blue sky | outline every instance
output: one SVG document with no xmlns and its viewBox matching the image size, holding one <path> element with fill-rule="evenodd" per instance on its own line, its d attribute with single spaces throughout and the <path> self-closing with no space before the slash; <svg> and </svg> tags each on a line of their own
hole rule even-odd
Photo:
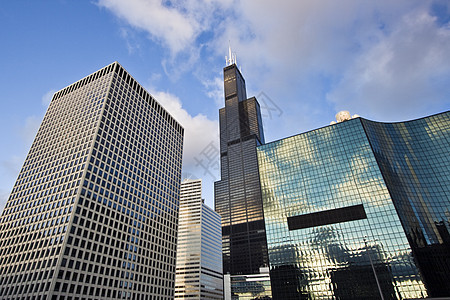
<svg viewBox="0 0 450 300">
<path fill-rule="evenodd" d="M 448 1 L 398 0 L 363 1 L 359 0 L 288 1 L 180 0 L 167 1 L 121 0 L 67 1 L 19 1 L 2 1 L 0 8 L 0 99 L 2 108 L 0 114 L 0 210 L 4 206 L 38 128 L 53 93 L 114 61 L 121 63 L 186 129 L 183 174 L 187 176 L 203 178 L 204 184 L 203 194 L 207 204 L 213 207 L 213 181 L 218 180 L 218 109 L 223 106 L 222 72 L 229 43 L 237 56 L 238 64 L 246 80 L 248 96 L 258 96 L 262 109 L 267 142 L 328 125 L 338 111 L 344 109 L 369 119 L 380 121 L 403 121 L 445 111 L 450 108 L 450 5 Z"/>
</svg>

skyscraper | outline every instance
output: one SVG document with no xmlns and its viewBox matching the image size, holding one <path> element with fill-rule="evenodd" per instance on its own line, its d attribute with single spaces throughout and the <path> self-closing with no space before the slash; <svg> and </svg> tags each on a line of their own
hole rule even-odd
<svg viewBox="0 0 450 300">
<path fill-rule="evenodd" d="M 221 221 L 220 216 L 205 204 L 202 198 L 202 183 L 201 179 L 193 180 L 186 179 L 181 184 L 178 240 L 177 255 L 175 289 L 175 298 L 184 299 L 223 299 L 222 245 L 221 230 Z"/>
<path fill-rule="evenodd" d="M 245 81 L 234 62 L 230 61 L 229 65 L 224 68 L 224 79 L 225 107 L 219 110 L 220 136 L 221 181 L 215 182 L 215 210 L 222 216 L 223 258 L 224 274 L 231 275 L 231 291 L 236 297 L 240 295 L 243 297 L 251 291 L 255 297 L 270 295 L 270 287 L 268 274 L 264 272 L 268 268 L 267 246 L 259 178 L 256 149 L 258 145 L 264 144 L 264 136 L 259 105 L 255 97 L 247 99 Z M 261 275 L 259 281 L 254 275 Z M 252 275 L 248 281 L 246 275 Z"/>
<path fill-rule="evenodd" d="M 176 244 L 183 135 L 183 129 L 148 92 L 144 89 L 116 62 L 55 93 L 0 218 L 0 299 L 62 299 L 66 300 L 85 299 L 172 299 L 174 294 Z"/>
<path fill-rule="evenodd" d="M 263 197 L 273 298 L 280 299 L 336 298 L 343 299 L 380 299 L 382 294 L 385 299 L 403 299 L 450 296 L 449 284 L 450 278 L 450 175 L 450 111 L 410 122 L 382 123 L 357 118 L 266 144 L 258 147 L 258 155 Z"/>
</svg>

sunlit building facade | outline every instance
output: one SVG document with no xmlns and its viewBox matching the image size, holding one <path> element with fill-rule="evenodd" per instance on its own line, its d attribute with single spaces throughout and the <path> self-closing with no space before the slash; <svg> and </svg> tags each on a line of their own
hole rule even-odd
<svg viewBox="0 0 450 300">
<path fill-rule="evenodd" d="M 151 95 L 143 89 L 121 65 L 116 62 L 55 93 L 0 218 L 0 299 L 62 300 L 101 299 L 173 299 L 174 292 L 179 196 L 183 139 L 183 129 Z"/>
<path fill-rule="evenodd" d="M 193 180 L 187 179 L 182 181 L 181 185 L 178 238 L 176 272 L 175 289 L 175 299 L 223 299 L 222 245 L 221 224 L 220 216 L 205 204 L 202 198 L 202 179 Z"/>
<path fill-rule="evenodd" d="M 380 123 L 357 118 L 266 144 L 257 148 L 261 180 L 273 297 L 279 299 L 380 299 L 380 293 L 387 299 L 400 299 L 450 296 L 450 242 L 449 235 L 450 203 L 450 113 L 446 112 L 413 121 L 396 123 Z"/>
<path fill-rule="evenodd" d="M 255 97 L 247 98 L 245 80 L 235 63 L 230 63 L 224 70 L 224 81 L 225 107 L 219 110 L 221 180 L 215 183 L 215 210 L 222 216 L 223 269 L 225 276 L 225 287 L 230 286 L 232 299 L 253 299 L 265 297 L 270 297 L 269 275 L 266 271 L 268 267 L 267 245 L 256 151 L 256 146 L 264 144 L 264 136 L 261 118 L 260 107 Z M 225 299 L 229 298 L 226 290 Z"/>
</svg>

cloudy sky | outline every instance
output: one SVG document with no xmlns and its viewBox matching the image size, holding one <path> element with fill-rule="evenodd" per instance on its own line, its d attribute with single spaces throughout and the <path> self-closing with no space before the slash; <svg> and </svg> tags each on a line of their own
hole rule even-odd
<svg viewBox="0 0 450 300">
<path fill-rule="evenodd" d="M 206 202 L 213 207 L 213 182 L 219 179 L 218 164 L 218 109 L 223 106 L 222 68 L 230 45 L 237 56 L 237 62 L 246 80 L 247 96 L 257 96 L 262 107 L 266 141 L 271 141 L 328 125 L 340 109 L 372 120 L 383 121 L 404 121 L 448 110 L 450 106 L 450 1 L 398 0 L 381 0 L 375 1 L 353 0 L 254 1 L 212 0 L 155 1 L 151 0 L 35 1 L 2 1 L 0 8 L 0 102 L 0 210 L 4 206 L 38 128 L 53 93 L 114 61 L 118 61 L 185 127 L 184 176 L 203 179 Z"/>
</svg>

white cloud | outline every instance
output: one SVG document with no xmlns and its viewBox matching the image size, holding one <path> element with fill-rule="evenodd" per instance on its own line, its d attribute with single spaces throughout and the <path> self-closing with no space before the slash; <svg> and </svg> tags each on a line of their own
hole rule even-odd
<svg viewBox="0 0 450 300">
<path fill-rule="evenodd" d="M 42 96 L 41 101 L 42 105 L 46 108 L 48 107 L 51 101 L 53 96 L 56 91 L 56 90 L 51 89 L 53 90 L 50 90 Z"/>
<path fill-rule="evenodd" d="M 30 116 L 26 118 L 24 125 L 20 130 L 20 134 L 25 144 L 30 145 L 34 139 L 39 128 L 42 118 L 34 116 Z"/>
<path fill-rule="evenodd" d="M 119 31 L 120 32 L 120 36 L 125 40 L 125 44 L 129 54 L 134 54 L 140 50 L 141 50 L 141 46 L 140 44 L 135 37 L 135 35 L 134 31 L 130 30 L 127 28 L 122 27 Z"/>
<path fill-rule="evenodd" d="M 97 2 L 99 6 L 104 7 L 110 10 L 119 17 L 127 22 L 132 26 L 139 29 L 144 30 L 150 33 L 152 37 L 162 42 L 175 54 L 191 43 L 192 40 L 198 32 L 199 24 L 193 20 L 187 18 L 178 10 L 174 7 L 168 7 L 163 5 L 161 1 L 151 1 L 137 0 L 131 1 L 109 0 L 101 0 Z"/>
<path fill-rule="evenodd" d="M 160 91 L 152 94 L 156 99 L 184 128 L 183 166 L 182 174 L 183 178 L 199 179 L 203 179 L 203 196 L 206 200 L 206 204 L 211 207 L 214 207 L 213 182 L 220 179 L 219 164 L 219 142 L 218 125 L 217 121 L 209 120 L 206 116 L 199 114 L 192 116 L 182 107 L 180 99 L 174 95 Z"/>
<path fill-rule="evenodd" d="M 350 1 L 285 1 L 283 5 L 277 2 L 267 0 L 265 1 L 239 1 L 234 10 L 240 13 L 223 23 L 223 33 L 217 36 L 215 43 L 217 49 L 222 48 L 221 53 L 224 53 L 224 48 L 230 38 L 238 50 L 238 56 L 255 74 L 264 67 L 268 72 L 263 72 L 263 77 L 278 78 L 290 82 L 297 80 L 301 77 L 322 73 L 338 75 L 354 60 L 355 54 L 376 42 L 381 32 L 389 30 L 391 25 L 396 22 L 398 16 L 411 9 L 409 2 L 418 3 L 414 1 L 380 1 L 372 2 Z"/>
<path fill-rule="evenodd" d="M 439 104 L 450 104 L 450 88 L 446 82 L 450 75 L 450 29 L 436 26 L 435 18 L 424 11 L 420 10 L 403 17 L 396 25 L 390 34 L 382 37 L 379 42 L 367 51 L 360 54 L 346 71 L 342 79 L 336 87 L 327 97 L 336 104 L 339 110 L 350 106 L 355 113 L 364 115 L 365 113 L 383 117 L 385 119 L 397 119 L 400 111 L 404 117 L 420 117 L 423 111 L 437 111 Z"/>
<path fill-rule="evenodd" d="M 159 91 L 152 94 L 158 102 L 184 127 L 184 139 L 183 162 L 183 171 L 199 173 L 204 171 L 197 165 L 197 159 L 202 159 L 202 151 L 211 147 L 214 151 L 215 158 L 218 162 L 219 157 L 218 132 L 218 125 L 217 121 L 209 120 L 204 114 L 199 114 L 192 116 L 183 108 L 180 99 L 174 95 L 166 92 Z"/>
<path fill-rule="evenodd" d="M 172 55 L 176 54 L 191 47 L 200 33 L 210 28 L 210 24 L 214 19 L 215 12 L 229 3 L 209 0 L 201 1 L 187 1 L 131 0 L 127 1 L 115 0 L 99 0 L 97 3 L 98 6 L 106 8 L 133 27 L 149 32 L 150 38 L 160 42 L 170 50 Z"/>
<path fill-rule="evenodd" d="M 40 125 L 43 119 L 45 112 L 49 105 L 56 90 L 51 89 L 47 92 L 41 97 L 42 111 L 39 112 L 39 115 L 33 115 L 29 116 L 24 120 L 23 127 L 19 129 L 19 134 L 22 138 L 26 145 L 30 145 L 34 139 L 36 135 Z"/>
<path fill-rule="evenodd" d="M 234 0 L 175 0 L 171 1 L 149 0 L 130 0 L 126 1 L 116 0 L 99 0 L 95 3 L 100 7 L 107 9 L 124 22 L 124 26 L 128 26 L 148 34 L 149 39 L 160 44 L 167 50 L 165 55 L 162 59 L 162 66 L 172 80 L 176 80 L 185 72 L 191 70 L 200 57 L 201 52 L 209 41 L 201 35 L 213 35 L 224 14 L 229 10 Z M 125 39 L 128 50 L 133 48 L 129 40 L 129 33 L 126 28 L 121 30 L 121 35 Z"/>
<path fill-rule="evenodd" d="M 10 178 L 16 178 L 18 174 L 23 163 L 24 159 L 22 156 L 14 155 L 5 161 L 2 161 L 0 166 L 1 166 L 2 175 L 5 175 Z"/>
<path fill-rule="evenodd" d="M 215 77 L 211 79 L 203 79 L 202 82 L 203 86 L 207 89 L 206 94 L 210 99 L 213 99 L 217 107 L 223 107 L 224 103 L 223 79 L 220 77 Z"/>
</svg>

